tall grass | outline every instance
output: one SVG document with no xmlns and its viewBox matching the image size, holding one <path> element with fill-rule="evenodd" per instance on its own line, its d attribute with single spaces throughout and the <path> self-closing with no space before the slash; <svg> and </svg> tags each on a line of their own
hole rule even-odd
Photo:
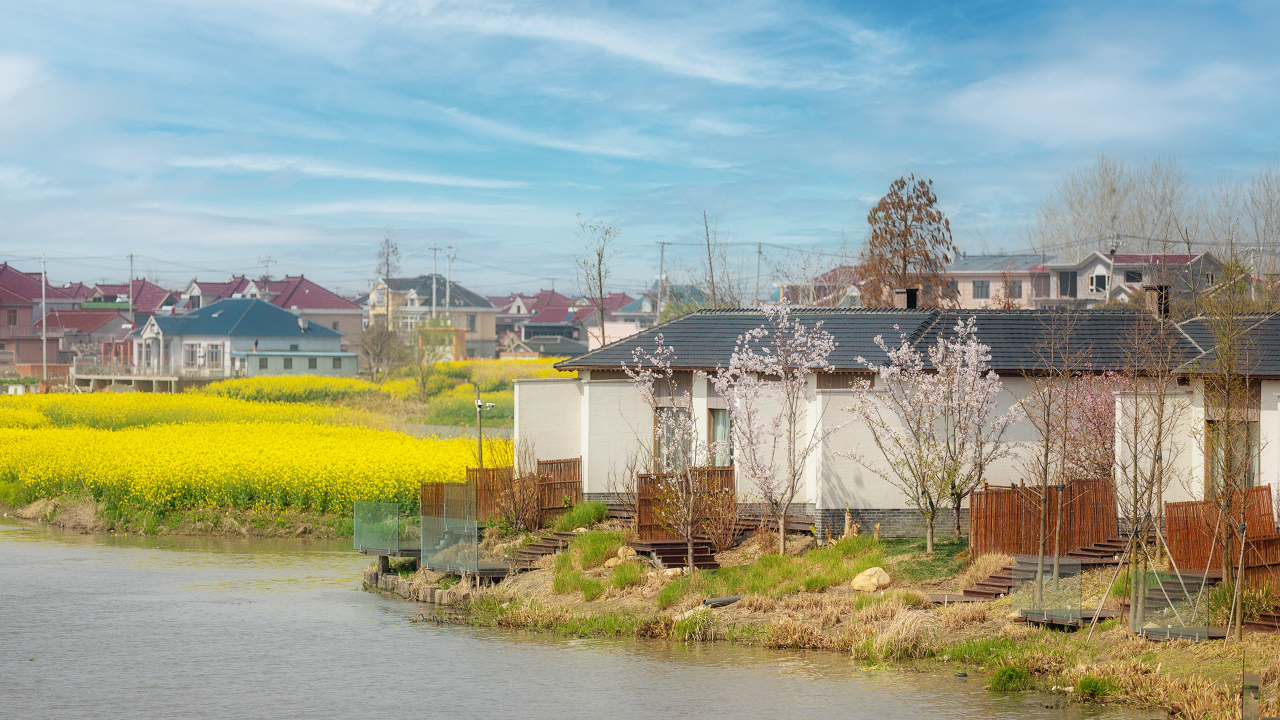
<svg viewBox="0 0 1280 720">
<path fill-rule="evenodd" d="M 713 597 L 732 595 L 758 595 L 774 598 L 803 591 L 820 592 L 834 585 L 850 581 L 860 572 L 884 563 L 884 555 L 878 544 L 869 535 L 843 539 L 831 547 L 813 550 L 800 557 L 766 555 L 751 564 L 701 572 L 682 577 L 664 587 L 658 598 L 659 607 L 664 609 L 690 593 Z"/>
<path fill-rule="evenodd" d="M 608 516 L 608 504 L 598 501 L 587 501 L 576 505 L 560 516 L 554 524 L 554 530 L 561 532 L 570 532 L 579 527 L 589 528 L 601 522 Z"/>
</svg>

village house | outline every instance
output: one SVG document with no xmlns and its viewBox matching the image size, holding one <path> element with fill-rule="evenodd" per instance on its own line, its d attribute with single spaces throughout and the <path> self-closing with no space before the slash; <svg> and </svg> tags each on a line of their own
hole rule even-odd
<svg viewBox="0 0 1280 720">
<path fill-rule="evenodd" d="M 357 304 L 302 276 L 286 276 L 282 279 L 263 278 L 252 280 L 242 276 L 234 276 L 224 284 L 192 280 L 181 295 L 180 312 L 195 310 L 221 299 L 232 298 L 249 298 L 262 300 L 342 334 L 342 351 L 359 353 L 364 324 L 364 310 Z"/>
<path fill-rule="evenodd" d="M 1132 253 L 1106 254 L 1094 251 L 1075 262 L 1049 262 L 1042 267 L 1048 272 L 1048 295 L 1038 295 L 1037 307 L 1071 306 L 1092 307 L 1111 301 L 1127 301 L 1145 286 L 1168 286 L 1173 299 L 1188 299 L 1213 287 L 1220 276 L 1223 263 L 1211 253 L 1187 254 L 1136 254 Z"/>
<path fill-rule="evenodd" d="M 52 327 L 43 332 L 38 323 L 42 315 L 42 304 L 47 311 L 75 309 L 80 302 L 61 289 L 42 282 L 40 273 L 23 272 L 6 263 L 0 263 L 0 373 L 9 372 L 38 376 L 47 365 L 53 375 L 67 372 L 70 355 L 59 353 L 63 331 Z M 42 302 L 42 283 L 45 296 Z"/>
<path fill-rule="evenodd" d="M 974 309 L 1005 307 L 1034 309 L 1040 307 L 1040 301 L 1050 297 L 1050 270 L 1044 265 L 1045 257 L 1039 254 L 962 255 L 949 264 L 947 271 L 951 276 L 952 290 L 959 308 Z"/>
<path fill-rule="evenodd" d="M 113 309 L 76 309 L 72 310 L 54 310 L 35 324 L 38 331 L 47 320 L 49 332 L 56 332 L 62 339 L 62 350 L 74 353 L 78 364 L 87 362 L 107 364 L 129 363 L 131 344 L 123 342 L 134 327 L 133 321 L 123 312 Z"/>
<path fill-rule="evenodd" d="M 354 376 L 357 371 L 357 357 L 341 349 L 341 335 L 337 331 L 258 299 L 232 298 L 217 301 L 181 316 L 154 316 L 129 336 L 133 344 L 134 374 L 176 379 L 247 377 L 262 375 L 311 375 Z"/>
<path fill-rule="evenodd" d="M 438 274 L 431 274 L 408 278 L 381 278 L 376 281 L 372 290 L 363 300 L 370 324 L 383 323 L 408 337 L 419 327 L 428 325 L 433 321 L 442 321 L 462 336 L 461 351 L 455 359 L 491 359 L 497 357 L 497 339 L 496 318 L 499 310 L 486 298 Z"/>
<path fill-rule="evenodd" d="M 1053 324 L 1062 322 L 1061 312 L 1023 310 L 807 309 L 792 309 L 792 319 L 808 325 L 821 321 L 838 343 L 829 359 L 834 371 L 810 375 L 809 388 L 814 397 L 806 409 L 806 422 L 813 426 L 840 425 L 808 465 L 797 511 L 812 515 L 820 535 L 826 528 L 841 532 L 846 505 L 856 521 L 868 527 L 878 522 L 886 536 L 917 536 L 923 533 L 919 517 L 896 486 L 847 456 L 853 448 L 874 452 L 869 429 L 851 423 L 852 379 L 869 375 L 859 356 L 877 364 L 886 360 L 873 338 L 880 335 L 893 346 L 899 342 L 897 327 L 922 354 L 942 336 L 952 333 L 957 320 L 974 316 L 979 340 L 990 346 L 991 366 L 1001 377 L 1000 413 L 1028 395 L 1030 378 L 1046 371 L 1040 352 Z M 629 454 L 654 434 L 654 420 L 622 366 L 632 364 L 636 348 L 654 349 L 658 333 L 675 352 L 676 388 L 689 393 L 700 443 L 729 438 L 727 405 L 700 374 L 727 365 L 739 335 L 762 324 L 764 314 L 755 310 L 709 310 L 692 313 L 591 353 L 558 364 L 559 369 L 577 371 L 577 378 L 516 381 L 515 438 L 529 443 L 540 457 L 581 457 L 585 495 L 603 499 L 616 489 L 611 479 L 625 469 Z M 1087 353 L 1090 371 L 1122 370 L 1125 364 L 1126 343 L 1142 315 L 1129 311 L 1078 311 L 1069 331 L 1071 346 Z M 1005 438 L 1013 452 L 987 469 L 988 482 L 1013 485 L 1028 476 L 1026 459 L 1036 434 L 1024 420 L 1011 427 Z M 1280 410 L 1276 406 L 1277 383 L 1269 403 L 1276 442 L 1269 456 L 1272 477 L 1280 466 Z M 1175 332 L 1177 352 L 1190 360 L 1204 350 L 1186 332 Z M 1167 499 L 1185 499 L 1195 488 L 1167 488 Z M 739 483 L 739 496 L 749 502 L 753 489 Z M 1187 422 L 1186 433 L 1195 428 L 1193 417 Z M 1194 464 L 1193 454 L 1179 461 Z"/>
</svg>

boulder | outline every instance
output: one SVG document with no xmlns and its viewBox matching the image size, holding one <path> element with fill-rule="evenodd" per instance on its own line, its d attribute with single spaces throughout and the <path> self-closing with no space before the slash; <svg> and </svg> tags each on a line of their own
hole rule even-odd
<svg viewBox="0 0 1280 720">
<path fill-rule="evenodd" d="M 437 604 L 443 606 L 449 606 L 453 604 L 453 591 L 446 589 L 444 590 L 440 590 L 435 593 L 436 601 Z"/>
<path fill-rule="evenodd" d="M 636 557 L 638 553 L 635 549 L 626 545 L 619 548 L 617 555 L 619 559 L 624 560 Z"/>
<path fill-rule="evenodd" d="M 584 533 L 588 532 L 587 528 L 583 527 L 579 527 L 574 530 L 575 533 Z"/>
<path fill-rule="evenodd" d="M 892 583 L 891 578 L 883 568 L 879 567 L 873 567 L 864 571 L 854 578 L 850 586 L 855 590 L 866 592 L 872 592 L 886 588 Z"/>
<path fill-rule="evenodd" d="M 686 568 L 682 567 L 678 567 L 674 568 L 667 568 L 662 571 L 662 575 L 665 577 L 670 578 L 679 576 L 685 573 Z"/>
<path fill-rule="evenodd" d="M 605 561 L 604 566 L 605 568 L 610 569 L 616 567 L 621 561 L 618 557 L 613 557 Z"/>
<path fill-rule="evenodd" d="M 397 578 L 396 583 L 396 593 L 405 599 L 409 599 L 411 596 L 411 582 L 404 578 Z"/>
</svg>

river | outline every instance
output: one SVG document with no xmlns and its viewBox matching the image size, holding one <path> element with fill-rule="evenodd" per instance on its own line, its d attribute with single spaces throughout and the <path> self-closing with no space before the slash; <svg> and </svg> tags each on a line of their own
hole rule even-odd
<svg viewBox="0 0 1280 720">
<path fill-rule="evenodd" d="M 358 590 L 359 573 L 370 560 L 351 551 L 350 543 L 83 535 L 0 518 L 0 718 L 259 718 L 442 717 L 663 719 L 672 718 L 938 718 L 1136 719 L 1158 716 L 1112 708 L 1044 709 L 1045 696 L 988 694 L 980 677 L 956 678 L 952 674 L 867 671 L 832 653 L 784 653 L 720 644 L 700 646 L 656 641 L 567 639 L 528 633 L 439 626 L 411 621 L 418 606 Z"/>
</svg>

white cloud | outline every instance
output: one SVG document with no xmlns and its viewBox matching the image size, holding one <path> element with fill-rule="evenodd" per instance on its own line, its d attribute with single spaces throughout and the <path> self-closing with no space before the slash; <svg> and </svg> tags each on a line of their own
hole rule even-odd
<svg viewBox="0 0 1280 720">
<path fill-rule="evenodd" d="M 438 111 L 457 126 L 466 130 L 525 144 L 583 154 L 633 159 L 666 156 L 671 151 L 667 143 L 620 128 L 605 134 L 599 134 L 574 140 L 558 137 L 475 115 L 456 108 L 437 107 Z"/>
<path fill-rule="evenodd" d="M 344 165 L 305 158 L 262 155 L 235 155 L 224 157 L 191 157 L 177 158 L 169 163 L 174 167 L 267 173 L 290 172 L 320 178 L 366 180 L 382 182 L 421 184 L 469 188 L 500 189 L 528 187 L 525 182 L 485 179 Z"/>
<path fill-rule="evenodd" d="M 40 72 L 40 65 L 34 60 L 26 56 L 9 54 L 11 55 L 0 55 L 0 104 L 8 103 L 21 92 L 34 84 Z"/>
<path fill-rule="evenodd" d="M 992 77 L 965 87 L 945 100 L 940 109 L 944 121 L 950 118 L 977 124 L 1012 142 L 1028 141 L 1048 146 L 1101 143 L 1109 140 L 1162 139 L 1196 128 L 1206 128 L 1217 119 L 1231 116 L 1231 107 L 1257 79 L 1245 67 L 1224 63 L 1205 63 L 1180 72 L 1171 72 L 1136 51 L 1102 48 L 1074 62 L 1045 65 Z"/>
<path fill-rule="evenodd" d="M 338 201 L 307 204 L 281 210 L 282 214 L 294 216 L 372 216 L 377 217 L 394 216 L 399 218 L 434 222 L 467 222 L 479 225 L 559 227 L 566 226 L 573 214 L 568 211 L 559 211 L 544 207 L 519 204 L 491 204 L 445 201 L 428 201 L 401 199 L 371 199 L 365 200 Z"/>
</svg>

